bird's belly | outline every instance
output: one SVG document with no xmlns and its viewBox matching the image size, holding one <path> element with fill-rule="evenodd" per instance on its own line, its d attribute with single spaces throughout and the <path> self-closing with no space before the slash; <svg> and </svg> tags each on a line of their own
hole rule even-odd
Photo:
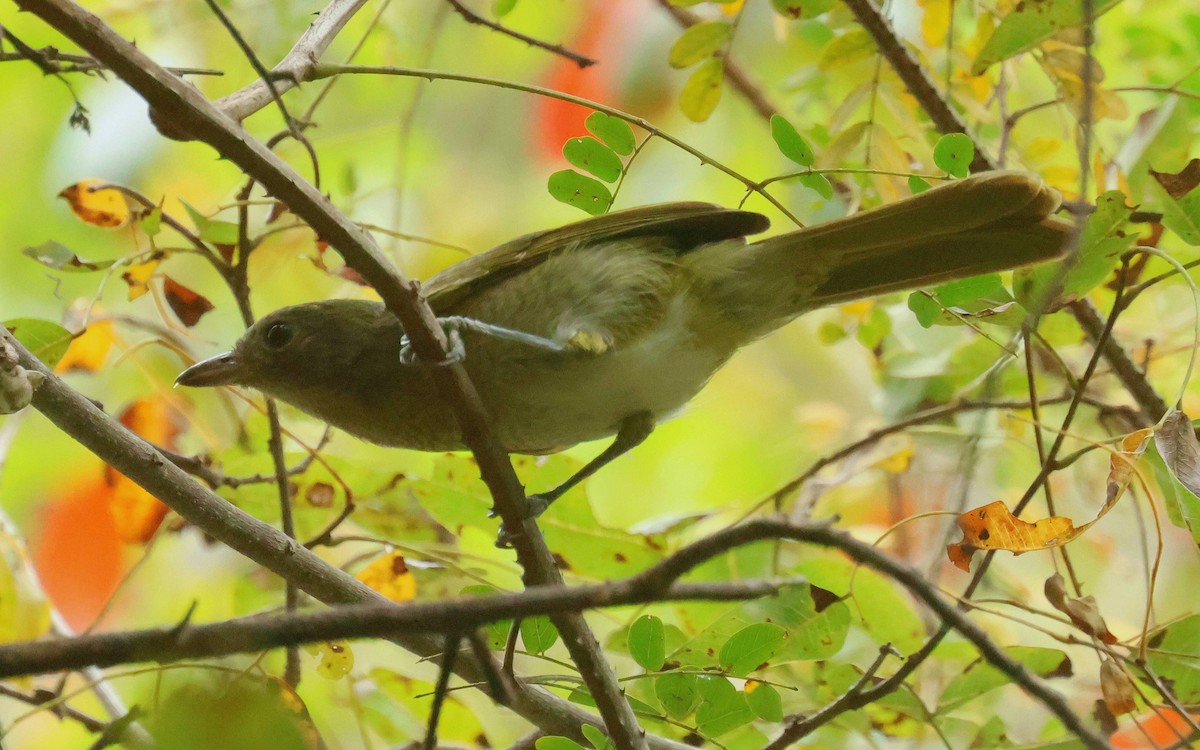
<svg viewBox="0 0 1200 750">
<path fill-rule="evenodd" d="M 683 407 L 705 384 L 730 354 L 696 345 L 692 334 L 666 326 L 627 346 L 598 353 L 577 352 L 537 359 L 524 368 L 513 368 L 510 382 L 487 383 L 488 405 L 498 437 L 508 450 L 526 453 L 547 453 L 585 441 L 614 435 L 623 420 L 635 414 L 648 412 L 660 421 Z"/>
</svg>

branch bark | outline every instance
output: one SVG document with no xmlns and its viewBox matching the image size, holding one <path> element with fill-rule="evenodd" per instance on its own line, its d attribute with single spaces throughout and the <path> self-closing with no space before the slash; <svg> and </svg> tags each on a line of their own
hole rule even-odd
<svg viewBox="0 0 1200 750">
<path fill-rule="evenodd" d="M 340 253 L 378 293 L 389 310 L 399 318 L 417 356 L 425 363 L 446 363 L 446 338 L 433 313 L 419 294 L 418 285 L 403 278 L 378 250 L 370 236 L 336 208 L 330 200 L 188 84 L 168 72 L 97 17 L 69 0 L 14 0 L 21 9 L 32 12 L 104 64 L 146 100 L 159 121 L 189 137 L 205 142 L 259 183 Z M 470 448 L 505 526 L 517 533 L 514 544 L 528 586 L 563 585 L 562 577 L 535 521 L 526 518 L 524 493 L 505 452 L 493 438 L 482 403 L 461 364 L 431 367 L 432 378 L 457 419 L 465 444 Z M 572 612 L 553 619 L 618 749 L 646 749 L 645 735 L 597 641 L 581 616 Z M 209 515 L 203 519 L 218 540 L 228 535 L 243 546 L 230 545 L 247 555 L 253 546 L 226 530 L 232 520 L 201 503 L 192 503 L 189 512 Z M 126 449 L 165 470 L 163 458 L 145 444 L 124 443 Z M 40 399 L 57 417 L 70 423 L 75 412 L 63 399 L 52 403 Z M 155 486 L 146 488 L 171 505 L 156 489 L 174 497 L 163 476 L 142 478 Z M 282 556 L 297 555 L 294 545 L 286 544 L 264 556 L 280 566 Z M 96 411 L 89 423 L 93 433 L 90 448 L 98 453 L 107 447 L 95 437 L 101 412 Z M 108 461 L 140 484 L 139 475 L 117 465 L 130 463 L 127 456 Z M 191 482 L 180 472 L 172 475 L 175 482 Z M 578 737 L 578 726 L 567 733 Z M 317 574 L 310 564 L 306 574 Z M 195 521 L 187 511 L 180 514 Z"/>
<path fill-rule="evenodd" d="M 675 585 L 664 588 L 640 586 L 636 578 L 619 582 L 567 588 L 542 587 L 518 593 L 465 599 L 410 603 L 403 606 L 369 602 L 316 611 L 240 618 L 207 625 L 189 625 L 0 645 L 0 678 L 150 661 L 155 662 L 217 657 L 323 641 L 392 637 L 398 633 L 438 635 L 449 632 L 461 632 L 504 619 L 641 603 L 690 600 L 737 601 L 776 594 L 780 585 L 759 581 Z"/>
</svg>

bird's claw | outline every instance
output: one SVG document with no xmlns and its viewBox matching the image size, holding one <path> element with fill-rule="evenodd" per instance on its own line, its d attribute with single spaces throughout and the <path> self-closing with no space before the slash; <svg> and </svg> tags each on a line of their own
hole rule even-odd
<svg viewBox="0 0 1200 750">
<path fill-rule="evenodd" d="M 448 343 L 445 359 L 435 363 L 426 363 L 418 358 L 412 348 L 409 338 L 406 334 L 401 337 L 399 357 L 401 364 L 408 366 L 419 366 L 432 364 L 434 366 L 448 366 L 464 361 L 466 354 L 462 337 L 453 319 L 438 319 Z"/>
<path fill-rule="evenodd" d="M 470 331 L 531 347 L 559 353 L 568 351 L 569 347 L 555 340 L 501 326 L 491 324 L 464 316 L 449 316 L 438 319 L 450 345 L 445 360 L 433 364 L 440 366 L 452 364 L 462 361 L 465 357 L 465 348 L 462 337 L 462 331 Z M 404 335 L 401 340 L 400 362 L 407 366 L 415 366 L 423 363 L 418 360 L 411 348 L 408 336 Z"/>
<path fill-rule="evenodd" d="M 525 513 L 525 520 L 537 519 L 551 504 L 558 497 L 552 493 L 540 493 L 526 496 Z M 498 548 L 507 549 L 512 547 L 512 542 L 522 535 L 522 531 L 510 532 L 502 521 L 499 528 L 496 544 Z M 494 507 L 488 513 L 488 517 L 495 517 L 497 513 Z"/>
</svg>

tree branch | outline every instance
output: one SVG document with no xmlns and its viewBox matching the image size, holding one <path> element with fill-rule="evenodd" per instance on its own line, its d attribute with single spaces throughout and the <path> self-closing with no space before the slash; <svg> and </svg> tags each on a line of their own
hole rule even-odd
<svg viewBox="0 0 1200 750">
<path fill-rule="evenodd" d="M 446 338 L 435 316 L 419 294 L 418 285 L 403 278 L 379 251 L 370 237 L 284 161 L 244 131 L 193 88 L 168 72 L 95 16 L 69 0 L 15 0 L 22 9 L 32 12 L 105 64 L 147 101 L 159 126 L 205 142 L 255 180 L 339 252 L 379 294 L 388 309 L 398 317 L 420 361 L 437 364 L 446 362 Z M 535 521 L 526 518 L 524 493 L 505 452 L 493 438 L 485 410 L 461 363 L 430 367 L 431 376 L 458 423 L 464 442 L 474 454 L 480 473 L 507 528 L 515 530 L 514 546 L 528 586 L 562 585 L 562 577 Z M 646 748 L 645 736 L 595 638 L 580 615 L 566 614 L 554 618 L 556 627 L 598 707 L 607 729 L 620 750 Z M 270 560 L 280 570 L 296 573 L 287 561 L 304 558 L 291 542 L 267 551 L 228 529 L 235 519 L 214 510 L 209 502 L 192 502 L 188 507 L 217 539 L 234 539 L 237 551 Z M 144 442 L 125 443 L 127 454 L 108 461 L 164 501 L 178 494 L 164 474 L 139 479 L 146 466 L 129 466 L 134 455 L 166 471 L 165 460 Z M 41 398 L 52 418 L 70 424 L 78 412 L 61 399 L 53 402 Z M 89 449 L 112 454 L 97 436 L 105 416 L 93 408 Z M 318 575 L 315 558 L 308 562 L 304 577 Z M 174 480 L 201 489 L 179 472 L 172 474 Z M 541 718 L 563 725 L 561 708 L 557 716 Z M 340 585 L 334 587 L 339 596 L 353 596 Z M 197 521 L 189 512 L 179 511 L 188 521 Z M 565 733 L 578 737 L 577 725 Z M 349 14 L 355 3 L 340 6 Z"/>
<path fill-rule="evenodd" d="M 0 678 L 80 669 L 86 666 L 104 667 L 139 662 L 161 662 L 218 657 L 323 641 L 392 637 L 398 633 L 435 635 L 442 651 L 440 634 L 471 629 L 499 620 L 653 602 L 696 600 L 738 601 L 776 594 L 781 584 L 761 581 L 669 585 L 665 588 L 646 586 L 635 578 L 618 582 L 574 587 L 539 587 L 512 594 L 411 603 L 400 606 L 385 602 L 368 602 L 321 610 L 239 618 L 207 625 L 189 625 L 92 635 L 0 646 Z"/>
</svg>

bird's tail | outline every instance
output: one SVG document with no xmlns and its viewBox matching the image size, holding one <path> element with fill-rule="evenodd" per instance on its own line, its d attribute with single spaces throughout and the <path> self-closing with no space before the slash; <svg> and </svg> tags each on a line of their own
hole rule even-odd
<svg viewBox="0 0 1200 750">
<path fill-rule="evenodd" d="M 1073 225 L 1052 215 L 1061 202 L 1058 193 L 1031 175 L 1013 172 L 991 172 L 940 186 L 884 207 L 764 240 L 743 249 L 735 272 L 715 281 L 713 290 L 755 335 L 763 333 L 808 310 L 879 294 L 1019 267 L 1058 258 L 1065 250 Z"/>
</svg>

